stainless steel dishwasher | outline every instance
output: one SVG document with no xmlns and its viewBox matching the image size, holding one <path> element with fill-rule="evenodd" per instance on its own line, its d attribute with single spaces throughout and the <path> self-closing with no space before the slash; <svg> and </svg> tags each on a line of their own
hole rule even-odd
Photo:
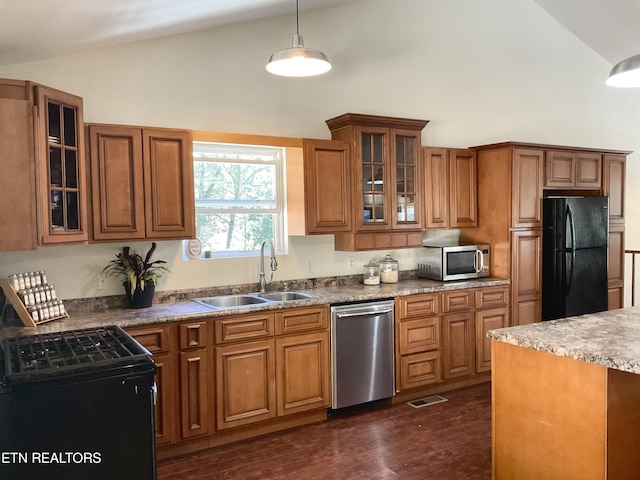
<svg viewBox="0 0 640 480">
<path fill-rule="evenodd" d="M 337 409 L 391 397 L 395 394 L 394 341 L 394 300 L 387 300 L 374 302 L 331 306 L 332 376 L 332 408 Z"/>
</svg>

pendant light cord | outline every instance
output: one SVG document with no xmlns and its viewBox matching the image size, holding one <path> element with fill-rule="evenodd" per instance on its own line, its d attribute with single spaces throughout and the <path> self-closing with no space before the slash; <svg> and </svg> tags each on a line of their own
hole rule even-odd
<svg viewBox="0 0 640 480">
<path fill-rule="evenodd" d="M 296 35 L 299 35 L 299 21 L 298 4 L 298 0 L 296 0 Z"/>
</svg>

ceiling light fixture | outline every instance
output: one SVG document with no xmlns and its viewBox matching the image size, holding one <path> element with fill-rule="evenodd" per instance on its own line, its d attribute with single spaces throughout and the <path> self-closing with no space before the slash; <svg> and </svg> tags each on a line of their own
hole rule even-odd
<svg viewBox="0 0 640 480">
<path fill-rule="evenodd" d="M 317 50 L 309 49 L 304 47 L 303 38 L 299 33 L 298 8 L 298 0 L 296 0 L 296 34 L 293 35 L 292 48 L 282 50 L 272 54 L 266 66 L 267 71 L 276 75 L 294 77 L 302 77 L 318 75 L 325 73 L 331 69 L 331 65 L 328 60 L 325 54 Z"/>
<path fill-rule="evenodd" d="M 607 85 L 615 87 L 629 88 L 636 87 L 640 87 L 640 54 L 628 58 L 620 62 L 614 66 L 606 82 Z"/>
</svg>

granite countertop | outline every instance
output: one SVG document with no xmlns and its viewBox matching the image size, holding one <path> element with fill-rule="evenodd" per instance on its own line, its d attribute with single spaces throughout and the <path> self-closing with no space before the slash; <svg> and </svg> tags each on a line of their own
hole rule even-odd
<svg viewBox="0 0 640 480">
<path fill-rule="evenodd" d="M 583 361 L 631 373 L 640 374 L 640 306 L 627 308 L 526 325 L 488 331 L 487 336 L 494 340 L 560 356 Z"/>
<path fill-rule="evenodd" d="M 143 309 L 109 308 L 75 311 L 69 309 L 69 317 L 41 324 L 36 327 L 12 326 L 0 326 L 0 339 L 39 333 L 46 333 L 108 325 L 118 325 L 122 327 L 130 327 L 176 321 L 184 321 L 238 314 L 247 314 L 261 311 L 318 305 L 335 304 L 393 298 L 398 296 L 473 288 L 509 285 L 509 280 L 492 278 L 483 278 L 456 282 L 442 282 L 420 279 L 403 280 L 394 284 L 382 284 L 374 286 L 367 286 L 360 284 L 315 288 L 301 291 L 314 295 L 311 299 L 297 300 L 247 306 L 240 308 L 211 308 L 192 300 L 187 300 L 155 304 L 151 307 Z"/>
</svg>

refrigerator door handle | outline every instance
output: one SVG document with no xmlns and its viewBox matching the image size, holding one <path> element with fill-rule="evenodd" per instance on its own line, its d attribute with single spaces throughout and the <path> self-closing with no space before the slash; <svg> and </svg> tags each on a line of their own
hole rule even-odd
<svg viewBox="0 0 640 480">
<path fill-rule="evenodd" d="M 575 226 L 571 209 L 570 205 L 567 205 L 565 216 L 565 226 L 568 220 L 570 230 L 571 238 L 570 251 L 571 255 L 568 274 L 566 276 L 565 286 L 566 288 L 566 295 L 570 292 L 572 283 L 575 260 L 575 247 L 576 243 L 575 232 Z"/>
</svg>

